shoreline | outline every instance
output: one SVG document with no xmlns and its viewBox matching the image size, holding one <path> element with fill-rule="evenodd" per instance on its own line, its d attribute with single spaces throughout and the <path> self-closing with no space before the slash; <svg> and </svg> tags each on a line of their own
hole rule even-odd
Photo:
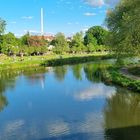
<svg viewBox="0 0 140 140">
<path fill-rule="evenodd" d="M 119 70 L 122 68 L 111 68 L 113 67 L 110 68 L 104 72 L 102 76 L 103 80 L 104 81 L 108 84 L 115 84 L 128 89 L 129 90 L 136 92 L 138 92 L 139 94 L 140 90 L 140 80 L 137 80 L 129 77 Z"/>
<path fill-rule="evenodd" d="M 59 66 L 69 64 L 75 64 L 89 62 L 97 60 L 108 59 L 113 58 L 113 55 L 109 54 L 98 53 L 96 54 L 84 54 L 66 55 L 55 55 L 38 56 L 34 56 L 26 57 L 26 56 L 22 58 L 23 60 L 19 57 L 13 58 L 15 57 L 9 57 L 5 56 L 6 58 L 2 60 L 2 58 L 0 61 L 0 70 L 11 69 L 16 69 L 27 68 L 43 66 L 46 67 L 55 66 Z"/>
<path fill-rule="evenodd" d="M 33 68 L 35 71 L 39 68 L 52 67 L 56 66 L 71 65 L 82 63 L 90 62 L 94 61 L 110 59 L 114 58 L 116 57 L 112 54 L 103 54 L 99 53 L 97 54 L 86 54 L 80 55 L 82 54 L 70 55 L 55 55 L 41 56 L 23 57 L 24 60 L 22 61 L 19 60 L 22 58 L 18 57 L 16 58 L 16 62 L 8 61 L 7 63 L 1 64 L 0 65 L 0 72 L 4 72 L 6 70 L 23 70 L 28 69 L 28 70 Z M 120 67 L 111 67 L 102 73 L 102 79 L 105 83 L 110 84 L 120 85 L 120 86 L 128 89 L 133 91 L 140 92 L 140 80 L 138 80 L 128 77 L 121 71 L 121 67 L 124 67 L 122 66 Z M 11 60 L 14 58 L 10 57 L 6 57 L 9 59 L 10 58 Z"/>
</svg>

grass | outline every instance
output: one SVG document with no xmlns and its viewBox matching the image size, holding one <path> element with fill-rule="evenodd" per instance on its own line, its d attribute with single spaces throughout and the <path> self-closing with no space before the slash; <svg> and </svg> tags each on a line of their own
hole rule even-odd
<svg viewBox="0 0 140 140">
<path fill-rule="evenodd" d="M 131 79 L 122 74 L 119 70 L 119 68 L 111 68 L 107 70 L 105 70 L 107 71 L 103 73 L 103 80 L 106 82 L 111 84 L 112 83 L 116 84 L 129 89 L 130 90 L 137 91 L 135 92 L 140 92 L 140 80 L 137 80 Z"/>
<path fill-rule="evenodd" d="M 68 64 L 73 62 L 74 63 L 78 61 L 79 63 L 84 61 L 83 60 L 84 58 L 101 57 L 106 57 L 109 55 L 106 53 L 96 53 L 92 54 L 70 54 L 60 55 L 52 54 L 54 55 L 37 56 L 24 56 L 23 58 L 19 57 L 9 57 L 4 55 L 0 56 L 0 69 L 15 69 L 29 67 L 35 67 L 43 65 L 50 66 L 58 65 L 58 63 L 62 65 L 64 64 Z M 67 59 L 67 60 L 69 59 L 70 61 L 66 63 L 66 62 L 63 61 Z M 87 62 L 89 59 L 84 60 Z M 91 60 L 90 58 L 90 62 Z"/>
</svg>

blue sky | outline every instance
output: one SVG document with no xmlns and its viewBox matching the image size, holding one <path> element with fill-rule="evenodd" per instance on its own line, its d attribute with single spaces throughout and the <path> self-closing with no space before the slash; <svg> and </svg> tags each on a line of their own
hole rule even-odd
<svg viewBox="0 0 140 140">
<path fill-rule="evenodd" d="M 6 32 L 12 32 L 16 34 L 17 36 L 25 34 L 27 31 L 38 32 L 40 31 L 40 7 L 44 8 L 44 29 L 46 33 L 50 34 L 55 34 L 58 32 L 62 32 L 66 34 L 67 35 L 72 35 L 72 34 L 80 31 L 84 31 L 88 28 L 95 25 L 103 25 L 106 14 L 107 9 L 110 7 L 114 6 L 118 0 L 0 0 L 0 17 L 5 20 L 6 20 L 7 24 Z"/>
</svg>

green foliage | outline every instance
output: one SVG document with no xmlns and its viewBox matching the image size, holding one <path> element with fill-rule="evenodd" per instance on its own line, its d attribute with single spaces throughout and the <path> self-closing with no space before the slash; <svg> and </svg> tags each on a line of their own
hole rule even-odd
<svg viewBox="0 0 140 140">
<path fill-rule="evenodd" d="M 138 0 L 123 0 L 114 8 L 116 9 L 109 10 L 108 13 L 106 20 L 107 25 L 111 33 L 109 39 L 110 45 L 115 48 L 114 49 L 118 55 L 119 56 L 123 55 L 124 54 L 132 55 L 139 54 L 140 52 L 140 13 L 139 15 L 140 7 L 140 1 Z"/>
<path fill-rule="evenodd" d="M 91 43 L 90 42 L 87 46 L 87 51 L 90 52 L 94 52 L 95 50 L 95 46 Z"/>
<path fill-rule="evenodd" d="M 84 41 L 85 45 L 87 45 L 91 43 L 94 45 L 105 45 L 106 39 L 108 33 L 109 32 L 102 27 L 100 26 L 94 26 L 90 28 L 86 33 L 85 38 L 84 36 Z"/>
<path fill-rule="evenodd" d="M 29 47 L 29 42 L 30 34 L 28 33 L 24 35 L 20 38 L 21 44 L 22 45 L 28 45 Z"/>
<path fill-rule="evenodd" d="M 92 44 L 93 45 L 97 45 L 97 39 L 95 38 L 91 32 L 87 32 L 84 38 L 84 44 L 87 45 Z"/>
<path fill-rule="evenodd" d="M 82 64 L 76 64 L 78 65 L 73 65 L 72 68 L 73 74 L 77 80 L 82 80 Z"/>
<path fill-rule="evenodd" d="M 132 90 L 139 92 L 140 90 L 140 82 L 139 80 L 135 80 L 128 78 L 121 73 L 120 73 L 118 69 L 114 68 L 116 69 L 113 68 L 110 68 L 110 69 L 103 73 L 103 78 L 106 82 L 110 83 L 112 82 L 116 84 L 120 85 L 129 89 Z"/>
<path fill-rule="evenodd" d="M 1 43 L 0 48 L 2 53 L 6 54 L 10 55 L 8 54 L 13 54 L 17 53 L 18 49 L 19 45 L 18 47 L 19 43 L 19 40 L 15 37 L 13 33 L 9 33 L 7 34 L 6 34 L 2 36 L 1 37 Z"/>
<path fill-rule="evenodd" d="M 83 34 L 81 31 L 80 33 L 76 33 L 73 37 L 72 41 L 70 45 L 71 51 L 76 53 L 77 52 L 82 52 L 86 49 L 83 43 L 84 39 L 83 41 Z"/>
<path fill-rule="evenodd" d="M 44 66 L 58 66 L 70 64 L 76 64 L 88 62 L 96 60 L 99 60 L 112 58 L 112 55 L 104 55 L 100 56 L 96 55 L 98 56 L 94 55 L 89 55 L 79 56 L 75 55 L 75 57 L 73 56 L 74 57 L 69 57 L 63 58 L 63 57 L 61 58 L 57 58 L 45 61 L 41 64 Z"/>
<path fill-rule="evenodd" d="M 0 18 L 0 34 L 1 36 L 2 32 L 3 34 L 6 26 L 6 22 Z"/>
<path fill-rule="evenodd" d="M 68 44 L 66 39 L 63 33 L 57 33 L 54 40 L 53 39 L 52 43 L 55 47 L 53 50 L 54 52 L 58 54 L 63 54 L 61 53 L 69 51 Z"/>
<path fill-rule="evenodd" d="M 54 76 L 55 76 L 57 80 L 62 81 L 63 81 L 67 72 L 67 67 L 65 66 L 58 66 L 53 68 Z"/>
<path fill-rule="evenodd" d="M 32 36 L 28 33 L 24 35 L 20 38 L 16 38 L 13 33 L 3 34 L 5 35 L 0 35 L 0 53 L 2 53 L 8 55 L 21 56 L 26 55 L 24 56 L 37 55 L 41 55 L 47 52 L 48 50 L 48 45 L 52 45 L 55 47 L 50 50 L 49 49 L 49 53 L 53 52 L 56 54 L 75 53 L 80 53 L 95 52 L 102 51 L 106 50 L 106 46 L 96 44 L 99 43 L 96 41 L 98 41 L 91 33 L 87 33 L 85 40 L 87 39 L 87 46 L 85 46 L 84 41 L 83 34 L 82 32 L 78 32 L 80 33 L 76 33 L 73 37 L 72 40 L 67 40 L 63 33 L 60 33 L 56 34 L 55 39 L 52 40 L 49 44 L 44 36 Z"/>
</svg>

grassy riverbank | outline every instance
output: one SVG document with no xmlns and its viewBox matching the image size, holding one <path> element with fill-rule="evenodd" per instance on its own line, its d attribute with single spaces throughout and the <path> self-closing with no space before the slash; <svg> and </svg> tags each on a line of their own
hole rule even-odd
<svg viewBox="0 0 140 140">
<path fill-rule="evenodd" d="M 128 77 L 122 73 L 120 72 L 120 68 L 111 68 L 109 69 L 104 72 L 103 73 L 103 80 L 108 83 L 110 84 L 113 83 L 119 85 L 128 89 L 131 90 L 138 92 L 140 92 L 140 80 L 133 79 Z"/>
<path fill-rule="evenodd" d="M 98 59 L 104 59 L 111 58 L 113 56 L 106 53 L 96 53 L 92 54 L 76 54 L 56 55 L 57 54 L 41 56 L 36 56 L 22 57 L 24 58 L 18 57 L 10 57 L 3 55 L 4 56 L 0 56 L 0 69 L 16 69 L 29 67 L 46 66 L 52 66 L 68 64 L 73 64 L 86 62 L 91 61 Z"/>
</svg>

